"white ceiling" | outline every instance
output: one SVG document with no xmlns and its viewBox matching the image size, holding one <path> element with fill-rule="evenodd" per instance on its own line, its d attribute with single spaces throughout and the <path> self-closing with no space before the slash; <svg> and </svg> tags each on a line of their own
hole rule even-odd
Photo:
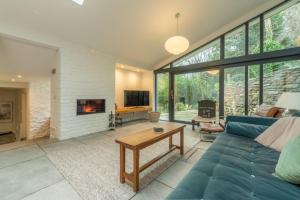
<svg viewBox="0 0 300 200">
<path fill-rule="evenodd" d="M 25 82 L 30 80 L 34 78 L 43 77 L 51 77 L 51 70 L 55 62 L 56 56 L 56 50 L 46 47 L 40 46 L 40 45 L 17 40 L 3 37 L 0 37 L 0 80 L 7 81 L 11 81 L 11 79 L 15 79 L 18 82 Z M 19 80 L 16 75 L 22 75 L 23 77 Z"/>
<path fill-rule="evenodd" d="M 171 36 L 175 35 L 175 23 L 174 14 L 179 11 L 182 16 L 180 20 L 180 32 L 189 39 L 190 43 L 192 44 L 215 31 L 222 26 L 228 24 L 233 20 L 263 4 L 275 0 L 85 0 L 83 6 L 79 6 L 70 0 L 0 0 L 0 22 L 30 30 L 42 32 L 71 41 L 80 43 L 99 50 L 113 55 L 121 62 L 131 65 L 150 68 L 162 60 L 170 56 L 164 49 L 164 42 Z"/>
</svg>

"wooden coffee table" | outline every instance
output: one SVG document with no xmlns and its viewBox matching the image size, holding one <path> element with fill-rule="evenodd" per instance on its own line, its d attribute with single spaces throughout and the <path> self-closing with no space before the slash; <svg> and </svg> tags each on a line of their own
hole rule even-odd
<svg viewBox="0 0 300 200">
<path fill-rule="evenodd" d="M 120 182 L 125 184 L 125 180 L 129 181 L 132 185 L 134 193 L 139 190 L 139 173 L 143 171 L 156 162 L 168 154 L 176 149 L 180 149 L 180 154 L 183 155 L 184 153 L 184 129 L 185 125 L 174 123 L 163 123 L 165 124 L 154 125 L 164 128 L 164 131 L 161 133 L 154 132 L 153 128 L 146 129 L 131 135 L 121 137 L 116 139 L 116 143 L 120 144 Z M 166 138 L 169 138 L 169 151 L 153 159 L 147 163 L 140 167 L 139 164 L 139 160 L 140 150 L 141 150 Z M 125 169 L 125 160 L 126 162 L 125 154 L 126 148 L 133 150 L 133 173 L 127 173 Z M 175 145 L 174 146 L 172 136 L 177 133 L 181 134 L 180 135 L 180 145 Z"/>
</svg>

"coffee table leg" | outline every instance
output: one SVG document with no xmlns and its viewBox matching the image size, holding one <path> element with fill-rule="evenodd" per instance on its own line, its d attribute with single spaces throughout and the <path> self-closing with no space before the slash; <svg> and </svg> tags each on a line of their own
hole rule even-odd
<svg viewBox="0 0 300 200">
<path fill-rule="evenodd" d="M 125 172 L 125 146 L 121 144 L 120 145 L 120 182 L 123 183 L 125 182 L 125 174 L 124 176 Z"/>
<path fill-rule="evenodd" d="M 169 148 L 170 150 L 173 146 L 173 140 L 172 136 L 169 136 Z"/>
<path fill-rule="evenodd" d="M 133 158 L 133 191 L 136 192 L 139 190 L 139 151 L 140 150 L 137 149 L 133 150 L 133 155 L 134 153 Z"/>
<path fill-rule="evenodd" d="M 180 154 L 183 155 L 184 153 L 184 129 L 181 129 L 180 132 Z"/>
</svg>

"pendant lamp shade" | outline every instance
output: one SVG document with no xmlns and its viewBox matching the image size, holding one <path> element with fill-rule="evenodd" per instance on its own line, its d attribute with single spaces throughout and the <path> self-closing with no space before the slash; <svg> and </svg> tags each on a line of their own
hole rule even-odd
<svg viewBox="0 0 300 200">
<path fill-rule="evenodd" d="M 177 55 L 187 50 L 189 46 L 189 42 L 185 37 L 181 36 L 173 36 L 167 40 L 165 44 L 165 48 L 168 52 L 172 54 Z"/>
<path fill-rule="evenodd" d="M 180 54 L 187 50 L 189 46 L 189 42 L 188 39 L 182 36 L 178 35 L 179 29 L 178 20 L 180 16 L 180 13 L 176 13 L 175 17 L 177 21 L 177 34 L 174 36 L 168 39 L 165 43 L 165 49 L 170 53 L 176 55 Z"/>
</svg>

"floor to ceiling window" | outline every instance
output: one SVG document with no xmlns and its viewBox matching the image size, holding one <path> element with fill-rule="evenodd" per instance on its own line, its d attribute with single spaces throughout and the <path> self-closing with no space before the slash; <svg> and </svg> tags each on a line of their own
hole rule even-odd
<svg viewBox="0 0 300 200">
<path fill-rule="evenodd" d="M 296 42 L 297 37 L 300 35 L 300 27 L 299 23 L 300 17 L 300 5 L 299 1 L 289 1 L 289 2 L 267 13 L 264 17 L 264 51 L 266 52 L 296 47 L 297 43 Z"/>
<path fill-rule="evenodd" d="M 245 67 L 241 66 L 243 67 L 226 68 L 224 71 L 224 108 L 225 116 L 230 115 L 244 115 L 245 113 Z"/>
<path fill-rule="evenodd" d="M 220 59 L 220 39 L 218 39 L 208 44 L 196 51 L 192 53 L 187 56 L 182 58 L 175 62 L 173 64 L 174 67 L 184 66 L 194 64 L 211 61 L 218 60 Z"/>
<path fill-rule="evenodd" d="M 241 27 L 225 35 L 225 58 L 229 58 L 243 56 L 245 55 L 245 26 L 241 26 Z"/>
<path fill-rule="evenodd" d="M 236 115 L 254 115 L 261 103 L 265 103 L 269 105 L 275 105 L 278 99 L 283 92 L 300 92 L 300 0 L 286 1 L 239 26 L 176 60 L 163 68 L 156 70 L 157 78 L 157 110 L 162 112 L 162 118 L 167 119 L 190 122 L 193 117 L 197 116 L 198 112 L 198 101 L 205 100 L 213 100 L 217 102 L 219 116 Z M 213 73 L 208 73 L 207 69 L 218 69 Z M 169 88 L 171 92 L 169 96 Z"/>
<path fill-rule="evenodd" d="M 256 112 L 260 102 L 260 65 L 251 65 L 249 66 L 248 67 L 248 115 L 252 115 Z"/>
<path fill-rule="evenodd" d="M 260 19 L 258 18 L 255 19 L 249 22 L 249 26 L 248 35 L 249 38 L 248 47 L 249 54 L 256 54 L 260 53 Z"/>
<path fill-rule="evenodd" d="M 264 64 L 264 66 L 263 71 L 264 69 L 263 93 L 264 103 L 268 104 L 269 105 L 275 105 L 280 95 L 284 92 L 300 92 L 300 60 L 295 60 L 293 61 L 277 62 Z"/>
<path fill-rule="evenodd" d="M 202 100 L 211 100 L 216 101 L 217 105 L 217 111 L 218 113 L 219 91 L 219 70 L 211 70 L 209 71 L 197 72 L 193 73 L 181 74 L 175 75 L 174 82 L 174 92 L 175 114 L 175 120 L 182 121 L 186 121 L 190 122 L 193 117 L 197 116 L 198 112 L 198 102 Z"/>
<path fill-rule="evenodd" d="M 156 101 L 157 105 L 156 106 L 156 110 L 161 113 L 160 119 L 163 120 L 169 120 L 169 73 L 159 73 L 161 74 L 157 74 L 156 83 L 157 84 L 156 91 Z"/>
</svg>

